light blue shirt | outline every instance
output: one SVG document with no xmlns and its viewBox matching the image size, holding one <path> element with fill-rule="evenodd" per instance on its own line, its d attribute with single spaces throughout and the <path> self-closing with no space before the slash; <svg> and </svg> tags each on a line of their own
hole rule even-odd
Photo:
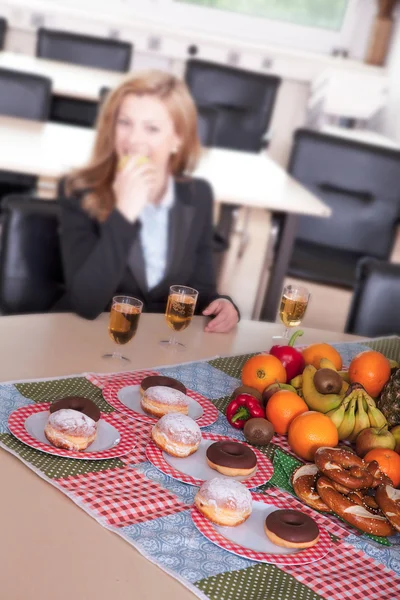
<svg viewBox="0 0 400 600">
<path fill-rule="evenodd" d="M 174 203 L 174 181 L 172 177 L 169 177 L 166 191 L 160 203 L 156 205 L 150 203 L 146 205 L 138 217 L 141 222 L 141 228 L 140 233 L 145 265 L 148 288 L 150 290 L 157 286 L 163 278 L 165 273 L 167 263 L 168 241 L 168 234 L 169 212 Z"/>
</svg>

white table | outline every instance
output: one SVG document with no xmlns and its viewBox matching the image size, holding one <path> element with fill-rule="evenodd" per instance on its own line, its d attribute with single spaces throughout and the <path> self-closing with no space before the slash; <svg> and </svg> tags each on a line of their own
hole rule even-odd
<svg viewBox="0 0 400 600">
<path fill-rule="evenodd" d="M 194 174 L 209 181 L 213 187 L 216 200 L 221 206 L 218 230 L 228 240 L 232 229 L 232 211 L 239 206 L 264 209 L 271 212 L 278 227 L 277 241 L 274 259 L 271 260 L 269 247 L 266 254 L 258 294 L 260 299 L 258 316 L 263 320 L 274 321 L 295 235 L 297 215 L 304 214 L 325 217 L 330 216 L 330 209 L 291 177 L 264 153 L 258 154 L 212 148 L 206 150 Z M 40 177 L 39 188 L 55 191 L 57 180 L 67 172 L 86 163 L 90 156 L 95 133 L 90 129 L 50 123 L 41 123 L 5 117 L 0 117 L 0 147 L 0 169 L 34 175 Z M 264 283 L 266 273 L 270 264 L 268 287 Z"/>
<path fill-rule="evenodd" d="M 0 67 L 9 69 L 47 77 L 52 80 L 52 90 L 53 94 L 81 100 L 99 102 L 100 88 L 105 87 L 112 88 L 119 84 L 123 76 L 123 74 L 101 69 L 87 67 L 9 52 L 0 51 Z"/>
<path fill-rule="evenodd" d="M 0 529 L 2 537 L 0 548 L 1 600 L 51 600 L 69 600 L 74 597 L 78 600 L 152 600 L 159 598 L 166 600 L 190 600 L 195 596 L 177 581 L 158 568 L 121 539 L 100 525 L 55 488 L 46 483 L 12 455 L 0 449 L 1 492 L 0 497 Z M 126 369 L 128 365 L 102 359 L 100 354 L 111 349 L 113 345 L 107 334 L 108 315 L 104 314 L 94 321 L 87 321 L 69 313 L 4 317 L 0 318 L 0 338 L 5 342 L 0 345 L 0 382 L 25 378 L 47 378 L 90 371 L 109 372 Z M 188 346 L 186 353 L 168 353 L 158 345 L 158 340 L 169 332 L 163 316 L 143 314 L 140 321 L 137 336 L 123 350 L 131 359 L 130 369 L 148 368 L 185 361 L 193 361 L 220 355 L 244 353 L 268 349 L 272 344 L 272 336 L 281 330 L 279 325 L 243 321 L 231 334 L 204 334 L 205 318 L 195 317 L 190 327 L 179 335 Z M 354 336 L 306 329 L 302 341 L 309 343 L 320 341 L 357 340 Z M 105 570 L 98 567 L 106 564 Z"/>
</svg>

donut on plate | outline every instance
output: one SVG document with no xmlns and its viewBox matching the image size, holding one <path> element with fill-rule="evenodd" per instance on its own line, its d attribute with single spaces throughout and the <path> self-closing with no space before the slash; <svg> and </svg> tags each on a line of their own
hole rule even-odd
<svg viewBox="0 0 400 600">
<path fill-rule="evenodd" d="M 144 412 L 152 416 L 161 417 L 169 413 L 181 413 L 187 416 L 189 407 L 189 398 L 179 390 L 164 386 L 154 386 L 147 389 L 141 398 L 141 406 Z"/>
<path fill-rule="evenodd" d="M 50 405 L 50 413 L 53 413 L 61 409 L 72 409 L 76 411 L 80 412 L 86 415 L 92 419 L 96 422 L 100 421 L 101 412 L 97 405 L 91 400 L 87 398 L 79 396 L 68 396 L 55 401 Z"/>
<path fill-rule="evenodd" d="M 355 502 L 348 496 L 343 495 L 335 489 L 328 477 L 322 476 L 317 480 L 317 489 L 320 496 L 325 503 L 329 506 L 332 511 L 344 520 L 364 532 L 375 535 L 385 537 L 393 534 L 394 530 L 389 522 L 383 514 L 378 512 L 364 504 L 361 505 Z"/>
<path fill-rule="evenodd" d="M 97 424 L 93 419 L 82 412 L 72 409 L 61 409 L 50 414 L 44 430 L 45 435 L 49 442 L 58 448 L 76 451 L 83 451 L 95 440 L 97 431 Z"/>
<path fill-rule="evenodd" d="M 182 383 L 175 379 L 167 376 L 156 375 L 154 376 L 148 376 L 144 378 L 141 382 L 140 389 L 140 394 L 142 395 L 151 387 L 163 386 L 178 390 L 185 394 L 187 393 L 187 389 Z"/>
<path fill-rule="evenodd" d="M 384 485 L 379 486 L 377 489 L 375 498 L 380 508 L 393 527 L 400 532 L 400 490 L 395 488 L 391 485 Z"/>
<path fill-rule="evenodd" d="M 319 529 L 316 523 L 312 518 L 300 511 L 291 509 L 284 510 L 276 510 L 272 512 L 266 517 L 264 525 L 265 532 L 271 542 L 280 547 L 304 549 L 314 546 L 319 541 Z"/>
<path fill-rule="evenodd" d="M 323 501 L 319 495 L 316 488 L 316 484 L 318 472 L 318 469 L 315 464 L 306 464 L 296 469 L 293 473 L 291 483 L 296 495 L 307 505 L 316 510 L 324 512 L 331 512 L 330 508 Z"/>
<path fill-rule="evenodd" d="M 215 442 L 207 448 L 206 457 L 208 465 L 213 469 L 225 475 L 233 477 L 236 476 L 246 476 L 250 475 L 255 471 L 257 464 L 257 457 L 251 448 L 245 444 L 228 440 Z"/>
<path fill-rule="evenodd" d="M 211 521 L 217 525 L 234 527 L 244 522 L 250 515 L 252 511 L 252 498 L 250 493 L 246 487 L 238 481 L 221 477 L 212 479 L 207 481 L 202 484 L 195 497 L 194 501 L 196 508 Z"/>
<path fill-rule="evenodd" d="M 188 416 L 177 413 L 169 413 L 160 418 L 152 430 L 151 437 L 157 446 L 169 454 L 176 457 L 186 457 L 196 452 L 200 444 L 202 437 L 200 428 L 195 421 Z"/>
</svg>

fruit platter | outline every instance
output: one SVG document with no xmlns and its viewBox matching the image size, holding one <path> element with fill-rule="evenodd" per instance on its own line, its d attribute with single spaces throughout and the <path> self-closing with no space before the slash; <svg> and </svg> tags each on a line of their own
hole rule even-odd
<svg viewBox="0 0 400 600">
<path fill-rule="evenodd" d="M 253 356 L 246 361 L 241 372 L 242 385 L 233 391 L 226 415 L 232 427 L 243 429 L 244 436 L 248 443 L 255 445 L 268 444 L 275 436 L 279 436 L 279 445 L 305 464 L 292 473 L 290 484 L 300 500 L 315 510 L 333 514 L 363 532 L 381 537 L 387 537 L 400 530 L 400 365 L 374 350 L 365 350 L 356 355 L 346 367 L 339 352 L 328 343 L 318 343 L 305 347 L 295 347 L 295 341 L 303 332 L 296 331 L 287 345 L 273 346 L 270 351 Z"/>
</svg>

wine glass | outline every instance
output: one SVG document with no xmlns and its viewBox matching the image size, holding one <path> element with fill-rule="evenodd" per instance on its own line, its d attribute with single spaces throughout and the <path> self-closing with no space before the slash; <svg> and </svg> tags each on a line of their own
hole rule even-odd
<svg viewBox="0 0 400 600">
<path fill-rule="evenodd" d="M 284 326 L 284 331 L 282 336 L 272 336 L 275 338 L 280 338 L 289 339 L 289 328 L 299 326 L 305 315 L 309 300 L 310 294 L 306 287 L 288 284 L 290 285 L 285 286 L 282 293 L 279 312 L 280 318 Z"/>
<path fill-rule="evenodd" d="M 116 344 L 121 345 L 127 344 L 135 335 L 137 330 L 140 316 L 144 304 L 139 300 L 135 298 L 127 296 L 115 296 L 112 300 L 108 330 L 110 337 Z M 113 358 L 130 362 L 130 359 L 118 352 L 103 354 L 103 358 Z"/>
<path fill-rule="evenodd" d="M 165 316 L 168 326 L 176 332 L 182 331 L 190 325 L 195 309 L 198 296 L 198 291 L 190 287 L 179 285 L 174 285 L 170 287 Z M 160 345 L 167 349 L 184 350 L 186 346 L 182 343 L 177 341 L 173 334 L 169 339 L 160 341 Z"/>
</svg>

